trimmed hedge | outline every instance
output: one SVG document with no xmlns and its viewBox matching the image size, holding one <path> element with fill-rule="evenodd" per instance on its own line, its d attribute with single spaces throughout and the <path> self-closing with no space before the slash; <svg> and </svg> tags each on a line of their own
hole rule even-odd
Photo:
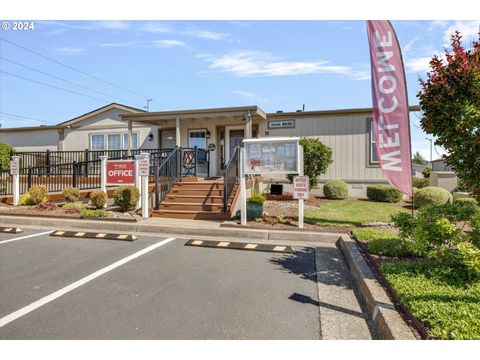
<svg viewBox="0 0 480 360">
<path fill-rule="evenodd" d="M 414 207 L 419 208 L 428 205 L 435 204 L 439 205 L 448 203 L 452 203 L 453 199 L 451 193 L 445 189 L 438 187 L 426 187 L 418 190 L 414 195 Z"/>
<path fill-rule="evenodd" d="M 476 199 L 469 197 L 461 197 L 463 198 L 458 198 L 453 201 L 455 203 L 467 203 L 472 204 L 478 206 L 479 204 Z"/>
<path fill-rule="evenodd" d="M 28 191 L 28 192 L 35 203 L 35 204 L 39 204 L 43 202 L 47 202 L 48 201 L 47 192 L 48 194 L 47 187 L 43 185 L 39 185 L 37 186 L 32 186 Z"/>
<path fill-rule="evenodd" d="M 114 204 L 120 207 L 124 212 L 127 211 L 134 210 L 136 206 L 137 202 L 139 198 L 139 190 L 135 186 L 129 185 L 121 186 L 117 188 L 114 192 Z"/>
<path fill-rule="evenodd" d="M 108 198 L 106 193 L 104 191 L 98 190 L 96 191 L 92 191 L 90 194 L 90 198 L 91 204 L 96 207 L 94 208 L 100 209 L 104 208 L 107 203 Z"/>
<path fill-rule="evenodd" d="M 342 180 L 329 180 L 331 181 L 327 181 L 323 187 L 323 192 L 326 198 L 331 199 L 343 199 L 348 198 L 349 195 L 348 186 L 346 182 Z"/>
<path fill-rule="evenodd" d="M 413 187 L 415 187 L 419 189 L 422 188 L 429 186 L 429 179 L 425 178 L 423 178 L 413 177 L 412 179 Z"/>
<path fill-rule="evenodd" d="M 403 194 L 398 190 L 390 185 L 381 184 L 379 185 L 373 185 L 367 186 L 367 196 L 369 200 L 374 201 L 382 202 L 397 203 L 403 198 Z"/>
<path fill-rule="evenodd" d="M 79 190 L 78 188 L 74 187 L 68 187 L 63 189 L 62 194 L 63 195 L 66 202 L 69 203 L 73 203 L 78 200 L 80 195 Z"/>
</svg>

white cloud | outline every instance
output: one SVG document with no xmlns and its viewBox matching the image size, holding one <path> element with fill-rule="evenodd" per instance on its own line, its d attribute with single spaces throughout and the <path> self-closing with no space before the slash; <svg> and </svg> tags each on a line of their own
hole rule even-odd
<svg viewBox="0 0 480 360">
<path fill-rule="evenodd" d="M 213 40 L 222 40 L 227 38 L 231 35 L 229 33 L 217 32 L 210 31 L 206 30 L 194 29 L 182 30 L 173 28 L 165 24 L 158 22 L 151 22 L 143 26 L 142 30 L 147 32 L 160 33 L 167 33 L 186 36 L 190 36 L 204 39 Z"/>
<path fill-rule="evenodd" d="M 351 66 L 331 65 L 327 60 L 305 61 L 284 61 L 279 57 L 267 52 L 241 50 L 237 50 L 221 55 L 197 55 L 209 64 L 209 68 L 217 71 L 231 73 L 238 76 L 248 77 L 251 76 L 282 76 L 324 73 L 346 75 L 352 76 L 357 79 L 364 79 L 368 78 L 368 74 L 363 71 L 355 71 Z"/>
<path fill-rule="evenodd" d="M 257 95 L 253 93 L 245 91 L 235 90 L 236 91 L 232 91 L 232 93 L 244 98 L 249 102 L 253 104 L 269 104 L 271 103 L 270 99 L 260 97 Z"/>
<path fill-rule="evenodd" d="M 164 24 L 157 22 L 153 23 L 148 23 L 143 26 L 142 30 L 149 32 L 158 33 L 168 33 L 173 32 L 171 28 L 168 26 Z"/>
<path fill-rule="evenodd" d="M 420 57 L 418 58 L 410 58 L 405 61 L 405 64 L 406 72 L 426 72 L 430 69 L 430 65 L 429 64 L 432 58 L 433 57 Z"/>
<path fill-rule="evenodd" d="M 450 45 L 450 38 L 453 33 L 457 30 L 461 33 L 463 41 L 469 44 L 473 39 L 478 39 L 478 34 L 480 31 L 480 20 L 474 20 L 470 21 L 457 21 L 451 25 L 446 28 L 443 33 L 443 38 L 444 46 L 449 47 Z"/>
<path fill-rule="evenodd" d="M 156 40 L 158 41 L 153 41 L 152 43 L 154 47 L 170 48 L 175 47 L 182 47 L 186 45 L 186 43 L 182 41 L 174 40 Z"/>
<path fill-rule="evenodd" d="M 130 27 L 128 22 L 127 21 L 113 20 L 111 21 L 101 21 L 97 23 L 97 28 L 107 29 L 120 30 L 126 29 Z"/>
<path fill-rule="evenodd" d="M 183 34 L 205 39 L 214 40 L 222 40 L 227 38 L 231 35 L 227 33 L 216 32 L 201 30 L 190 30 L 188 31 L 182 32 Z"/>
<path fill-rule="evenodd" d="M 60 54 L 67 55 L 77 55 L 81 54 L 85 52 L 85 49 L 81 48 L 71 47 L 57 47 L 59 48 L 55 48 L 54 51 Z"/>
</svg>

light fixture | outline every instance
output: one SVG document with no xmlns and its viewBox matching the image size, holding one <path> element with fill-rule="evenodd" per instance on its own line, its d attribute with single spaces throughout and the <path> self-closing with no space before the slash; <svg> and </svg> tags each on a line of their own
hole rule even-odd
<svg viewBox="0 0 480 360">
<path fill-rule="evenodd" d="M 265 131 L 264 134 L 264 136 L 269 136 L 269 131 Z"/>
<path fill-rule="evenodd" d="M 149 141 L 153 141 L 153 137 L 154 137 L 153 133 L 149 133 L 148 138 Z"/>
<path fill-rule="evenodd" d="M 206 138 L 207 140 L 210 139 L 211 135 L 209 130 L 207 130 L 206 133 Z"/>
</svg>

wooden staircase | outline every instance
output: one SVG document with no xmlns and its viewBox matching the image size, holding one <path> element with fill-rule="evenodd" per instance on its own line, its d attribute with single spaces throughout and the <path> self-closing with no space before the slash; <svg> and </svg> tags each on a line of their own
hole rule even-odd
<svg viewBox="0 0 480 360">
<path fill-rule="evenodd" d="M 223 178 L 182 178 L 182 182 L 177 182 L 166 196 L 160 205 L 160 209 L 152 212 L 153 217 L 210 220 L 228 220 L 230 217 L 230 211 L 231 205 L 236 195 L 237 189 L 234 189 L 233 195 L 227 207 L 227 212 L 224 212 L 223 196 L 224 190 Z"/>
</svg>

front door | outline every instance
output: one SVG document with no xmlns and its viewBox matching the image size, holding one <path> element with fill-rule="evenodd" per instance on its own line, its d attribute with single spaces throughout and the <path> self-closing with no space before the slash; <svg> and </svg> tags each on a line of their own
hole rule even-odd
<svg viewBox="0 0 480 360">
<path fill-rule="evenodd" d="M 233 155 L 234 150 L 236 146 L 241 144 L 244 138 L 244 126 L 242 125 L 226 126 L 225 133 L 225 157 L 224 155 L 225 164 L 227 164 L 230 159 Z"/>
<path fill-rule="evenodd" d="M 161 133 L 161 147 L 165 149 L 175 148 L 176 144 L 176 130 L 162 130 Z"/>
<path fill-rule="evenodd" d="M 230 138 L 229 143 L 230 157 L 233 156 L 234 150 L 237 145 L 241 145 L 242 142 L 244 138 L 244 131 L 243 129 L 241 130 L 230 130 Z"/>
</svg>

